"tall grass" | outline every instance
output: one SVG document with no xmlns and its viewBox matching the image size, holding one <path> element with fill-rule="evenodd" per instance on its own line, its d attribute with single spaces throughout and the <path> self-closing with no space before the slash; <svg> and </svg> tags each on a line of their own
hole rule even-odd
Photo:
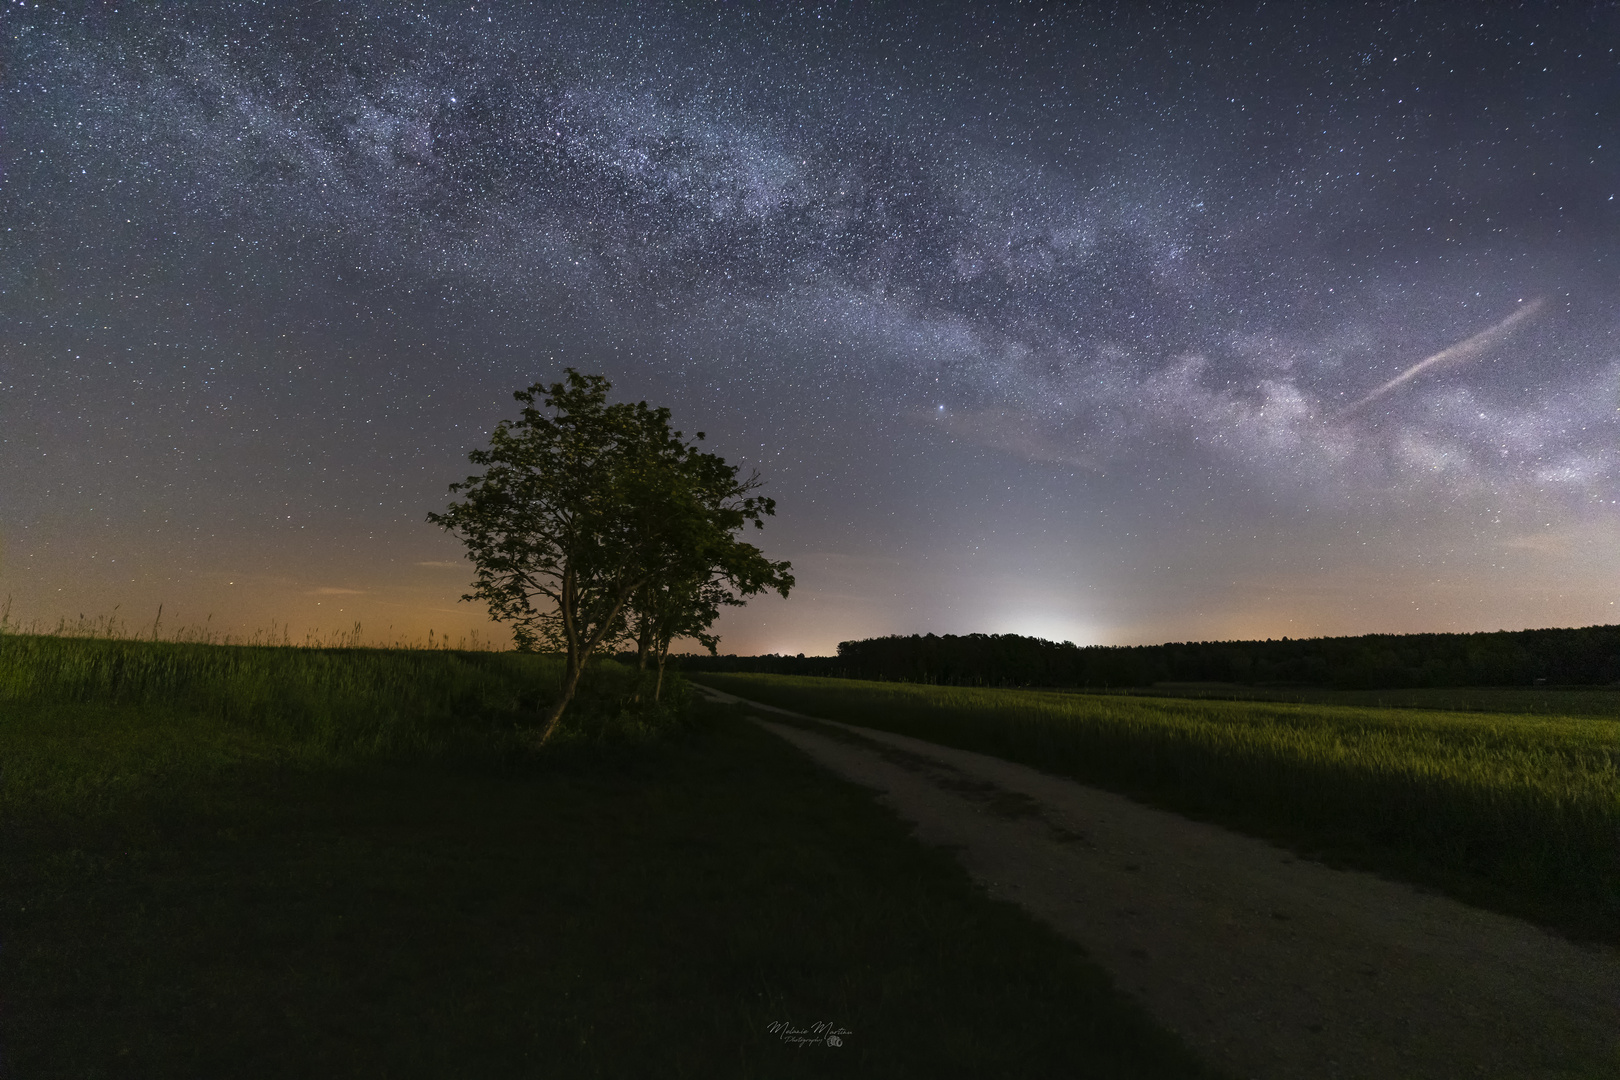
<svg viewBox="0 0 1620 1080">
<path fill-rule="evenodd" d="M 561 682 L 560 659 L 514 652 L 222 645 L 167 641 L 0 634 L 0 814 L 51 807 L 83 811 L 108 806 L 131 793 L 223 774 L 243 766 L 318 767 L 514 738 L 517 730 L 532 725 Z M 564 741 L 596 738 L 654 724 L 662 718 L 635 708 L 636 672 L 599 660 L 570 715 Z"/>
<path fill-rule="evenodd" d="M 116 604 L 111 612 L 94 616 L 58 617 L 54 623 L 39 617 L 25 622 L 12 620 L 13 597 L 7 596 L 0 604 L 0 635 L 67 638 L 84 638 L 197 644 L 343 648 L 434 649 L 464 651 L 504 651 L 507 647 L 482 634 L 476 628 L 454 640 L 429 628 L 426 638 L 404 638 L 390 626 L 380 638 L 357 621 L 348 627 L 328 630 L 306 629 L 295 639 L 290 625 L 272 621 L 268 627 L 261 627 L 249 633 L 235 633 L 214 626 L 212 614 L 199 623 L 177 622 L 172 611 L 166 621 L 164 604 L 159 604 L 150 622 L 131 620 Z"/>
<path fill-rule="evenodd" d="M 1620 723 L 1611 720 L 1361 708 L 1252 702 L 1203 701 L 943 687 L 760 675 L 700 675 L 702 681 L 754 700 L 1001 756 L 1313 848 L 1389 869 L 1586 934 L 1620 939 Z"/>
<path fill-rule="evenodd" d="M 1357 690 L 1286 686 L 1264 687 L 1203 683 L 1159 683 L 1150 688 L 1127 688 L 1100 692 L 1117 695 L 1214 700 L 1263 701 L 1386 709 L 1417 709 L 1456 712 L 1485 712 L 1561 717 L 1588 717 L 1620 720 L 1620 687 L 1434 687 Z M 1077 691 L 1096 695 L 1098 691 Z"/>
</svg>

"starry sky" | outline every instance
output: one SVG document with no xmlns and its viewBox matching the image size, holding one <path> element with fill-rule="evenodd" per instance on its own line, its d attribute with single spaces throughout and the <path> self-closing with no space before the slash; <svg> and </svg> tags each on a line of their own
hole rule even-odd
<svg viewBox="0 0 1620 1080">
<path fill-rule="evenodd" d="M 1616 4 L 937 5 L 933 4 L 63 3 L 3 1 L 0 39 L 0 585 L 14 622 L 103 617 L 236 634 L 330 635 L 361 623 L 365 640 L 508 639 L 460 596 L 471 578 L 457 541 L 424 523 L 520 388 L 571 366 L 608 375 L 622 396 L 671 406 L 678 424 L 765 478 L 780 510 L 759 542 L 794 564 L 799 588 L 724 617 L 722 651 L 829 653 L 840 640 L 894 632 L 1019 632 L 1084 644 L 1620 623 L 1620 67 Z"/>
</svg>

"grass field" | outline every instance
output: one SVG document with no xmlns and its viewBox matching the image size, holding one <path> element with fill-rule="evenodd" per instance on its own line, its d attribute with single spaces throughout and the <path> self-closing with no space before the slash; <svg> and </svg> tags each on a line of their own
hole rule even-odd
<svg viewBox="0 0 1620 1080">
<path fill-rule="evenodd" d="M 117 807 L 125 800 L 172 783 L 196 782 L 244 767 L 330 767 L 383 754 L 430 751 L 515 728 L 556 685 L 561 666 L 549 659 L 515 654 L 251 647 L 4 634 L 0 639 L 0 746 L 7 781 L 0 789 L 0 814 L 24 814 L 47 810 L 78 813 Z M 612 692 L 611 678 L 597 681 L 597 696 Z"/>
<path fill-rule="evenodd" d="M 868 793 L 830 778 L 785 744 L 724 710 L 649 717 L 624 711 L 635 673 L 602 665 L 565 737 L 537 754 L 511 735 L 556 682 L 552 660 L 506 654 L 237 648 L 0 637 L 0 867 L 1 1074 L 21 1077 L 242 1076 L 1007 1076 L 1188 1077 L 1206 1075 L 1179 1045 L 1122 998 L 1076 948 L 1010 906 L 986 899 L 947 853 L 921 847 Z M 842 1028 L 842 1047 L 784 1041 L 781 1021 L 812 1033 L 818 1021 Z"/>
<path fill-rule="evenodd" d="M 1344 690 L 1308 687 L 1260 687 L 1221 683 L 1162 683 L 1146 688 L 1132 688 L 1113 692 L 1136 696 L 1226 700 L 1245 700 L 1376 708 L 1424 709 L 1457 712 L 1483 712 L 1556 717 L 1590 717 L 1620 720 L 1620 687 L 1443 687 L 1365 690 Z"/>
<path fill-rule="evenodd" d="M 1019 761 L 1271 838 L 1304 852 L 1440 888 L 1467 901 L 1528 917 L 1578 937 L 1620 941 L 1620 722 L 1602 719 L 980 689 L 743 674 L 703 675 L 699 680 L 740 696 L 818 716 L 889 730 Z"/>
</svg>

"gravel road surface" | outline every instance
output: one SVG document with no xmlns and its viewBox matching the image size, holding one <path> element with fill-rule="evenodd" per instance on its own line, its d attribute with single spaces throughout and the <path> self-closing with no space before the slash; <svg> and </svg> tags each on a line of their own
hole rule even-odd
<svg viewBox="0 0 1620 1080">
<path fill-rule="evenodd" d="M 1366 874 L 1304 861 L 1273 845 L 1004 760 L 890 733 L 806 717 L 745 701 L 762 724 L 838 775 L 876 790 L 924 842 L 951 847 L 991 895 L 1016 903 L 1081 945 L 1160 1020 L 1216 1064 L 1255 1080 L 1620 1077 L 1620 955 L 1614 949 L 1580 947 L 1530 924 Z M 743 701 L 702 687 L 719 701 Z"/>
</svg>

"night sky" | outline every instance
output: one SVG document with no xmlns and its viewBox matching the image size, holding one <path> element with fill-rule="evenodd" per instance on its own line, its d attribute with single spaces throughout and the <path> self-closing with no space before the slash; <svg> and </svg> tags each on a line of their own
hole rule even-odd
<svg viewBox="0 0 1620 1080">
<path fill-rule="evenodd" d="M 290 3 L 4 3 L 0 23 L 0 580 L 15 621 L 103 616 L 242 634 L 288 626 L 294 639 L 353 628 L 375 641 L 492 632 L 480 608 L 456 600 L 471 578 L 457 541 L 425 523 L 520 387 L 573 367 L 610 376 L 620 396 L 672 406 L 678 425 L 764 476 L 780 510 L 758 542 L 794 565 L 798 589 L 725 616 L 722 651 L 828 653 L 840 640 L 893 632 L 1021 632 L 1086 644 L 1620 623 L 1620 8 L 1614 4 L 1003 6 Z"/>
</svg>

